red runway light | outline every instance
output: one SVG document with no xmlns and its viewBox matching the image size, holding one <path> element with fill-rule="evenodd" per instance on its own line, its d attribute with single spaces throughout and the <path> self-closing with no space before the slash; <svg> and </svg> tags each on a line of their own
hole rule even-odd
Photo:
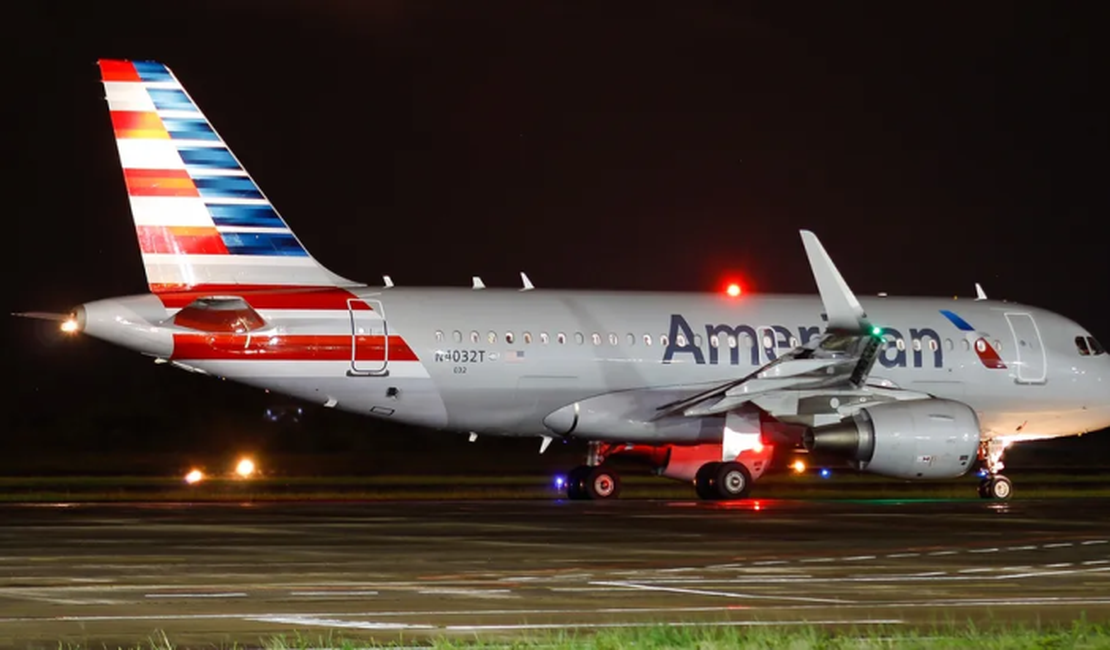
<svg viewBox="0 0 1110 650">
<path fill-rule="evenodd" d="M 736 283 L 730 283 L 727 287 L 726 292 L 729 296 L 734 297 L 740 296 L 742 292 L 740 285 Z"/>
</svg>

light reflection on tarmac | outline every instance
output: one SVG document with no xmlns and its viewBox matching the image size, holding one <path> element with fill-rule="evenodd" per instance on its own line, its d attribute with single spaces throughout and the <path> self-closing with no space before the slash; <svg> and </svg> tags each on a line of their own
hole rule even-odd
<svg viewBox="0 0 1110 650">
<path fill-rule="evenodd" d="M 649 623 L 736 625 L 928 625 L 949 620 L 1069 622 L 1083 613 L 1091 620 L 1106 619 L 1110 608 L 1110 500 L 1017 500 L 1001 503 L 966 500 L 865 500 L 846 502 L 751 500 L 727 504 L 686 501 L 425 501 L 344 503 L 77 505 L 0 506 L 0 645 L 69 641 L 120 644 L 146 642 L 159 629 L 175 643 L 250 643 L 295 631 L 388 641 L 403 637 L 529 633 L 541 629 L 621 627 Z"/>
</svg>

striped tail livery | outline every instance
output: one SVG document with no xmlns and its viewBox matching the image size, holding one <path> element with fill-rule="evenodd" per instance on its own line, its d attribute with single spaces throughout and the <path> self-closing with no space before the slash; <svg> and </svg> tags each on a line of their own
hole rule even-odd
<svg viewBox="0 0 1110 650">
<path fill-rule="evenodd" d="M 328 271 L 311 257 L 166 65 L 154 62 L 100 59 L 99 64 L 148 283 L 153 293 L 217 290 L 223 287 L 240 291 L 254 288 L 344 286 L 355 284 Z"/>
</svg>

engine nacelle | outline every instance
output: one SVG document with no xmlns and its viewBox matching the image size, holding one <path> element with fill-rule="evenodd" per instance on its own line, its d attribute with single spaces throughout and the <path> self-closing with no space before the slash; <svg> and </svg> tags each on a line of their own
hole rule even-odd
<svg viewBox="0 0 1110 650">
<path fill-rule="evenodd" d="M 926 399 L 912 401 L 890 402 L 862 408 L 850 417 L 833 424 L 813 428 L 806 432 L 803 441 L 806 449 L 815 455 L 848 461 L 856 469 L 896 478 L 925 479 L 955 478 L 965 474 L 976 458 L 980 439 L 979 421 L 974 411 L 964 403 L 941 399 Z"/>
</svg>

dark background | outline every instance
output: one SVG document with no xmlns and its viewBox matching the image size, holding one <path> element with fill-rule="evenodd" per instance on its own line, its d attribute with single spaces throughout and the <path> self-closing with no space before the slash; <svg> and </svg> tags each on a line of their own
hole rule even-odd
<svg viewBox="0 0 1110 650">
<path fill-rule="evenodd" d="M 97 58 L 156 59 L 169 65 L 316 258 L 342 275 L 374 283 L 386 272 L 399 284 L 466 286 L 476 273 L 490 285 L 515 285 L 522 269 L 541 287 L 716 291 L 727 278 L 742 277 L 747 291 L 813 293 L 797 229 L 816 230 L 857 294 L 970 295 L 977 280 L 990 295 L 1061 311 L 1110 342 L 1107 296 L 1107 47 L 1098 3 L 891 3 L 391 2 L 195 1 L 187 3 L 46 1 L 4 8 L 3 32 L 10 47 L 3 103 L 15 111 L 5 129 L 6 309 L 64 311 L 82 301 L 146 290 L 96 63 Z M 386 454 L 412 463 L 396 470 L 532 461 L 538 442 L 483 440 L 468 446 L 463 435 L 427 432 L 307 407 L 299 422 L 267 419 L 265 409 L 297 406 L 277 396 L 153 365 L 137 355 L 85 338 L 61 340 L 53 325 L 7 319 L 1 468 L 24 468 L 102 454 L 330 453 L 365 459 L 368 472 Z M 1105 463 L 1110 446 L 1096 436 L 1055 443 L 1057 453 Z"/>
</svg>

